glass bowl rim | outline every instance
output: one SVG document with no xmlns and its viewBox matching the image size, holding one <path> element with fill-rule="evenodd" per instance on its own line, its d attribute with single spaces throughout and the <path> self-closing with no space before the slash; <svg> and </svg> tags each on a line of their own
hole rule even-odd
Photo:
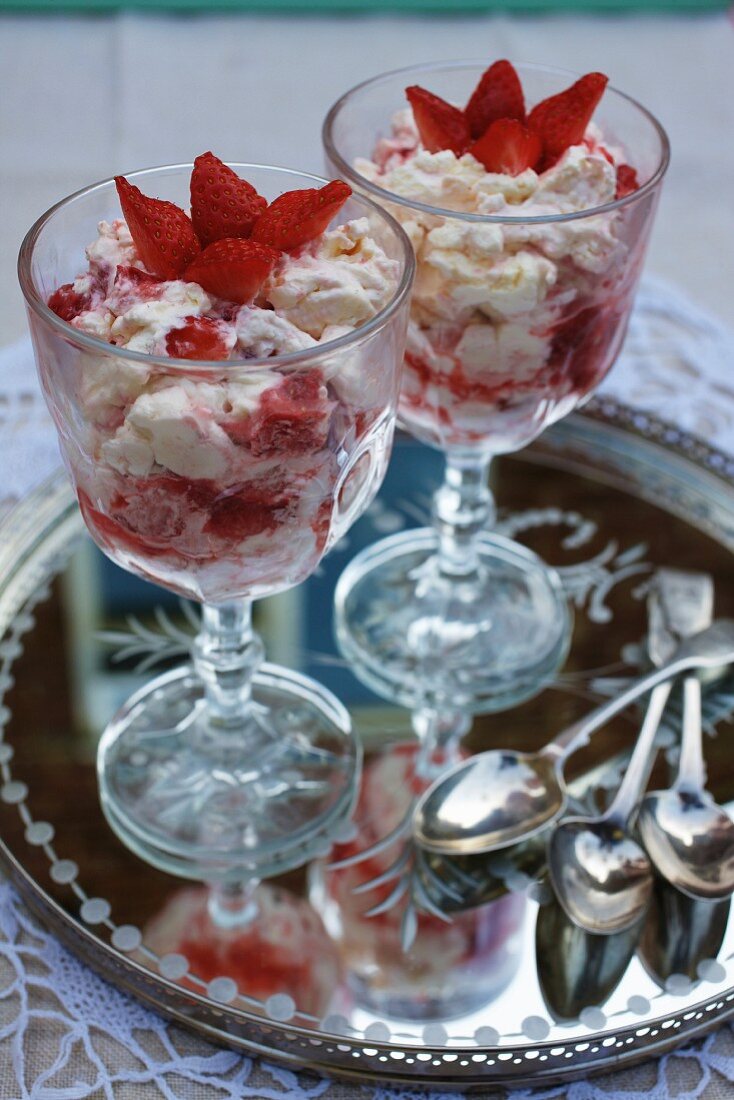
<svg viewBox="0 0 734 1100">
<path fill-rule="evenodd" d="M 390 70 L 369 78 L 352 87 L 335 101 L 326 114 L 322 128 L 322 141 L 327 156 L 341 178 L 384 203 L 393 203 L 434 216 L 459 220 L 471 223 L 509 225 L 538 225 L 564 223 L 611 212 L 636 202 L 654 190 L 662 181 L 670 161 L 670 143 L 665 129 L 653 114 L 635 99 L 611 85 L 606 85 L 605 94 L 611 93 L 631 105 L 647 119 L 658 136 L 661 146 L 659 163 L 651 178 L 635 191 L 623 197 L 601 205 L 573 212 L 523 217 L 519 215 L 495 215 L 458 211 L 442 207 L 436 207 L 387 190 L 374 183 L 353 168 L 340 154 L 333 139 L 334 124 L 343 107 L 365 89 L 403 77 L 416 74 L 477 68 L 487 70 L 487 59 L 457 59 L 418 64 Z M 528 62 L 517 62 L 516 69 L 552 74 L 576 81 L 582 74 L 563 68 Z"/>
<path fill-rule="evenodd" d="M 416 263 L 414 253 L 404 229 L 392 215 L 369 197 L 359 192 L 353 192 L 351 199 L 364 204 L 386 222 L 395 235 L 403 253 L 403 264 L 401 277 L 387 304 L 373 317 L 352 331 L 326 343 L 278 356 L 240 359 L 212 360 L 180 359 L 137 352 L 113 344 L 78 330 L 51 310 L 36 287 L 31 271 L 32 255 L 41 232 L 59 210 L 91 194 L 114 185 L 114 177 L 107 177 L 65 196 L 50 207 L 34 222 L 21 243 L 17 263 L 18 279 L 28 308 L 63 337 L 92 352 L 182 374 L 208 372 L 214 374 L 235 369 L 239 372 L 286 367 L 292 369 L 309 366 L 326 356 L 357 346 L 386 326 L 408 297 L 412 286 Z M 329 182 L 326 178 L 296 169 L 261 163 L 226 161 L 227 165 L 235 170 L 260 170 L 284 173 L 320 187 Z M 182 162 L 134 170 L 123 174 L 137 184 L 143 179 L 176 170 L 191 170 L 194 163 Z"/>
</svg>

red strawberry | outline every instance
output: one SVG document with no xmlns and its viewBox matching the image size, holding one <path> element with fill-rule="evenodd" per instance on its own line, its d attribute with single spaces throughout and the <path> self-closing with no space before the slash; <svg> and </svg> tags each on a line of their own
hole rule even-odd
<svg viewBox="0 0 734 1100">
<path fill-rule="evenodd" d="M 468 124 L 463 112 L 451 104 L 419 86 L 411 86 L 406 89 L 406 95 L 411 105 L 415 121 L 424 148 L 431 153 L 449 149 L 459 156 L 465 152 L 471 137 Z"/>
<path fill-rule="evenodd" d="M 229 356 L 229 348 L 223 336 L 221 323 L 211 319 L 191 316 L 185 319 L 183 326 L 169 332 L 166 338 L 166 353 L 173 358 L 200 360 L 226 360 Z"/>
<path fill-rule="evenodd" d="M 593 72 L 582 77 L 568 89 L 537 104 L 530 113 L 527 120 L 528 128 L 540 136 L 543 146 L 543 164 L 548 168 L 570 146 L 581 142 L 591 118 L 608 82 L 608 78 L 600 72 Z"/>
<path fill-rule="evenodd" d="M 255 456 L 292 455 L 316 453 L 326 446 L 333 404 L 322 396 L 322 377 L 314 371 L 307 375 L 286 377 L 278 386 L 269 388 L 262 396 L 257 411 L 248 418 L 247 425 L 250 449 Z"/>
<path fill-rule="evenodd" d="M 187 266 L 201 249 L 191 222 L 184 211 L 171 202 L 148 197 L 122 176 L 117 176 L 115 181 L 123 213 L 141 261 L 149 272 L 164 279 L 174 279 L 181 275 Z"/>
<path fill-rule="evenodd" d="M 305 189 L 286 192 L 273 201 L 256 222 L 252 234 L 252 240 L 285 251 L 291 251 L 312 240 L 324 232 L 331 220 L 352 194 L 351 188 L 344 181 L 334 180 L 319 189 Z"/>
<path fill-rule="evenodd" d="M 117 265 L 114 283 L 116 289 L 127 289 L 134 290 L 136 297 L 144 299 L 159 297 L 163 290 L 163 280 L 151 275 L 139 268 L 125 265 Z"/>
<path fill-rule="evenodd" d="M 634 168 L 627 164 L 620 164 L 617 169 L 616 176 L 616 189 L 615 198 L 619 199 L 634 192 L 639 188 L 639 184 L 636 172 Z"/>
<path fill-rule="evenodd" d="M 485 71 L 467 104 L 464 112 L 472 138 L 479 139 L 491 124 L 499 119 L 515 119 L 521 122 L 525 122 L 525 107 L 523 90 L 517 72 L 508 60 L 499 60 Z"/>
<path fill-rule="evenodd" d="M 215 241 L 200 253 L 186 269 L 185 278 L 189 281 L 196 282 L 211 294 L 227 300 L 243 304 L 253 300 L 265 280 L 279 261 L 279 253 L 265 245 L 253 241 L 234 238 Z"/>
<path fill-rule="evenodd" d="M 248 238 L 257 217 L 267 208 L 267 201 L 245 180 L 240 177 L 211 152 L 206 152 L 196 158 L 191 178 L 191 216 L 194 229 L 203 248 L 219 238 Z"/>
<path fill-rule="evenodd" d="M 90 308 L 91 302 L 89 296 L 80 294 L 75 291 L 73 284 L 69 283 L 63 285 L 51 294 L 47 303 L 50 309 L 65 321 L 70 322 L 83 312 Z"/>
<path fill-rule="evenodd" d="M 484 135 L 470 146 L 469 152 L 481 162 L 488 172 L 504 173 L 514 176 L 518 175 L 526 169 L 535 166 L 542 152 L 542 144 L 538 135 L 530 131 L 519 121 L 512 119 L 499 119 L 491 124 Z"/>
</svg>

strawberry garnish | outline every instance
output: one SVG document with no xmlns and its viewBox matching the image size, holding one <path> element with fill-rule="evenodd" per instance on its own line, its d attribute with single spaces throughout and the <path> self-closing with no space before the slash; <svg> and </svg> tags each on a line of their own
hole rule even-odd
<svg viewBox="0 0 734 1100">
<path fill-rule="evenodd" d="M 223 337 L 221 322 L 207 318 L 191 316 L 185 319 L 182 327 L 170 331 L 166 338 L 166 352 L 171 358 L 201 360 L 223 360 L 229 358 L 229 349 L 226 341 Z"/>
<path fill-rule="evenodd" d="M 138 296 L 142 298 L 158 296 L 162 291 L 162 280 L 137 267 L 125 265 L 117 265 L 114 283 L 115 287 L 121 288 L 128 284 L 128 288 L 133 288 Z"/>
<path fill-rule="evenodd" d="M 617 166 L 616 177 L 616 189 L 615 198 L 620 199 L 632 193 L 638 189 L 639 183 L 635 169 L 629 165 L 624 163 Z"/>
<path fill-rule="evenodd" d="M 257 218 L 267 207 L 267 200 L 258 194 L 255 188 L 239 176 L 211 152 L 206 152 L 196 158 L 191 178 L 191 218 L 195 232 L 203 248 L 218 239 L 248 237 Z"/>
<path fill-rule="evenodd" d="M 541 139 L 516 119 L 499 119 L 491 124 L 484 135 L 470 146 L 469 151 L 476 159 L 480 161 L 488 172 L 501 173 L 516 176 L 527 169 L 535 166 L 542 151 Z"/>
<path fill-rule="evenodd" d="M 406 95 L 410 103 L 423 146 L 428 152 L 433 153 L 443 150 L 451 150 L 459 157 L 465 152 L 471 138 L 468 124 L 463 112 L 451 104 L 419 86 L 411 86 L 406 89 Z"/>
<path fill-rule="evenodd" d="M 335 180 L 318 189 L 305 189 L 286 192 L 273 201 L 256 222 L 251 235 L 253 241 L 284 251 L 291 251 L 310 241 L 321 234 L 352 193 L 351 188 L 344 182 Z"/>
<path fill-rule="evenodd" d="M 481 137 L 492 123 L 500 119 L 515 119 L 521 122 L 525 122 L 525 107 L 523 90 L 517 72 L 508 60 L 498 60 L 485 71 L 466 106 L 464 113 L 472 138 L 477 139 Z"/>
<path fill-rule="evenodd" d="M 582 77 L 566 90 L 542 101 L 533 108 L 528 117 L 527 124 L 529 129 L 540 136 L 543 147 L 543 166 L 550 167 L 567 148 L 582 141 L 588 124 L 608 82 L 608 78 L 601 73 L 593 72 Z"/>
<path fill-rule="evenodd" d="M 70 323 L 81 313 L 89 309 L 91 305 L 91 300 L 89 296 L 80 294 L 75 291 L 72 283 L 64 284 L 51 294 L 47 303 L 49 308 L 61 318 Z"/>
<path fill-rule="evenodd" d="M 186 269 L 185 278 L 202 286 L 204 290 L 218 297 L 243 304 L 248 303 L 254 298 L 265 280 L 275 267 L 280 257 L 278 252 L 264 244 L 249 240 L 234 238 L 215 241 L 200 253 Z"/>
<path fill-rule="evenodd" d="M 172 202 L 151 198 L 145 195 L 122 176 L 117 176 L 115 181 L 123 213 L 141 261 L 150 273 L 166 279 L 174 279 L 181 275 L 187 266 L 201 249 L 190 220 L 184 212 Z"/>
</svg>

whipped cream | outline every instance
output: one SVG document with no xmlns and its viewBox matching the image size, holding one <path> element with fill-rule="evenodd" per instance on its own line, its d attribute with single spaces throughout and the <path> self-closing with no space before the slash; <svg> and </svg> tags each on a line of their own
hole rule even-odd
<svg viewBox="0 0 734 1100">
<path fill-rule="evenodd" d="M 617 164 L 625 160 L 621 150 L 607 147 L 598 128 L 590 125 L 582 143 L 570 147 L 549 170 L 539 173 L 530 168 L 515 176 L 490 172 L 470 153 L 459 156 L 448 150 L 431 153 L 422 147 L 410 108 L 394 115 L 391 136 L 377 142 L 372 160 L 359 159 L 354 168 L 385 191 L 447 212 L 444 216 L 393 202 L 389 211 L 401 222 L 415 250 L 417 262 L 401 408 L 406 425 L 425 441 L 445 445 L 487 441 L 509 451 L 527 442 L 542 429 L 544 418 L 536 412 L 544 402 L 548 415 L 579 383 L 572 371 L 566 371 L 553 336 L 566 319 L 599 303 L 603 280 L 611 290 L 630 259 L 617 212 L 594 213 L 574 219 L 535 223 L 534 218 L 555 218 L 594 210 L 615 200 Z M 508 218 L 500 223 L 450 217 L 452 213 Z M 512 421 L 508 435 L 497 426 L 504 413 L 505 427 Z M 524 427 L 518 409 L 526 413 Z"/>
<path fill-rule="evenodd" d="M 88 269 L 72 286 L 83 307 L 71 322 L 78 330 L 144 356 L 167 357 L 170 334 L 187 326 L 195 335 L 197 322 L 234 359 L 272 360 L 272 368 L 236 366 L 225 359 L 202 372 L 168 369 L 159 362 L 85 353 L 79 360 L 75 389 L 83 416 L 75 475 L 86 520 L 103 546 L 122 563 L 188 595 L 215 600 L 243 592 L 254 596 L 298 583 L 315 568 L 332 535 L 334 503 L 357 448 L 374 450 L 373 471 L 381 468 L 392 425 L 383 415 L 396 401 L 393 363 L 365 361 L 360 345 L 325 355 L 318 363 L 296 371 L 280 368 L 278 358 L 325 345 L 354 331 L 385 307 L 397 286 L 398 266 L 370 236 L 368 219 L 359 219 L 327 233 L 291 255 L 285 253 L 253 303 L 241 306 L 214 298 L 193 281 L 156 279 L 144 270 L 124 221 L 101 222 L 97 239 L 87 250 Z"/>
</svg>

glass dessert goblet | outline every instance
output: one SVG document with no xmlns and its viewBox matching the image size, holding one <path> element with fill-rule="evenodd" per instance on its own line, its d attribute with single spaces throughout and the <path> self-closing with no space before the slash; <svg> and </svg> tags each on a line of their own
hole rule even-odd
<svg viewBox="0 0 734 1100">
<path fill-rule="evenodd" d="M 268 876 L 306 861 L 323 847 L 353 807 L 361 760 L 346 710 L 326 689 L 300 673 L 263 663 L 263 646 L 252 626 L 252 600 L 293 587 L 312 573 L 327 550 L 365 509 L 382 482 L 392 443 L 414 256 L 402 230 L 376 203 L 357 195 L 348 200 L 337 221 L 359 224 L 360 241 L 369 241 L 391 275 L 380 307 L 363 323 L 294 351 L 221 361 L 180 359 L 136 351 L 94 336 L 88 314 L 84 330 L 48 307 L 49 296 L 76 276 L 85 243 L 102 222 L 92 275 L 134 299 L 125 317 L 125 335 L 160 315 L 162 287 L 137 267 L 107 265 L 105 255 L 124 235 L 114 181 L 108 180 L 64 199 L 38 220 L 22 244 L 19 269 L 41 381 L 85 522 L 97 545 L 121 567 L 202 605 L 201 629 L 193 646 L 191 664 L 163 674 L 130 699 L 104 730 L 98 751 L 98 773 L 102 805 L 113 830 L 141 857 L 171 873 L 233 887 L 219 894 L 220 910 L 237 903 L 237 883 Z M 191 164 L 134 173 L 127 181 L 145 192 L 187 207 Z M 290 189 L 319 187 L 325 181 L 273 166 L 232 165 L 269 201 Z M 202 288 L 178 278 L 163 295 L 201 298 Z M 217 321 L 185 332 L 216 332 Z M 278 316 L 261 309 L 267 323 Z M 337 234 L 345 249 L 353 242 Z"/>
<path fill-rule="evenodd" d="M 492 532 L 496 514 L 487 478 L 492 457 L 518 450 L 586 400 L 611 367 L 622 344 L 668 158 L 668 143 L 662 128 L 645 109 L 621 93 L 607 89 L 583 138 L 553 161 L 513 174 L 504 167 L 489 169 L 470 153 L 425 149 L 412 111 L 404 107 L 406 86 L 420 85 L 454 105 L 464 105 L 485 71 L 486 62 L 458 62 L 415 67 L 379 76 L 347 92 L 329 111 L 323 131 L 328 169 L 391 211 L 403 225 L 416 251 L 417 264 L 399 409 L 400 422 L 413 436 L 446 454 L 445 479 L 433 497 L 433 526 L 389 537 L 356 556 L 342 576 L 335 599 L 338 642 L 363 680 L 384 696 L 411 707 L 462 708 L 478 713 L 502 709 L 536 693 L 565 659 L 572 623 L 557 574 L 527 549 Z M 572 73 L 518 65 L 528 107 L 557 94 L 575 79 Z"/>
</svg>

